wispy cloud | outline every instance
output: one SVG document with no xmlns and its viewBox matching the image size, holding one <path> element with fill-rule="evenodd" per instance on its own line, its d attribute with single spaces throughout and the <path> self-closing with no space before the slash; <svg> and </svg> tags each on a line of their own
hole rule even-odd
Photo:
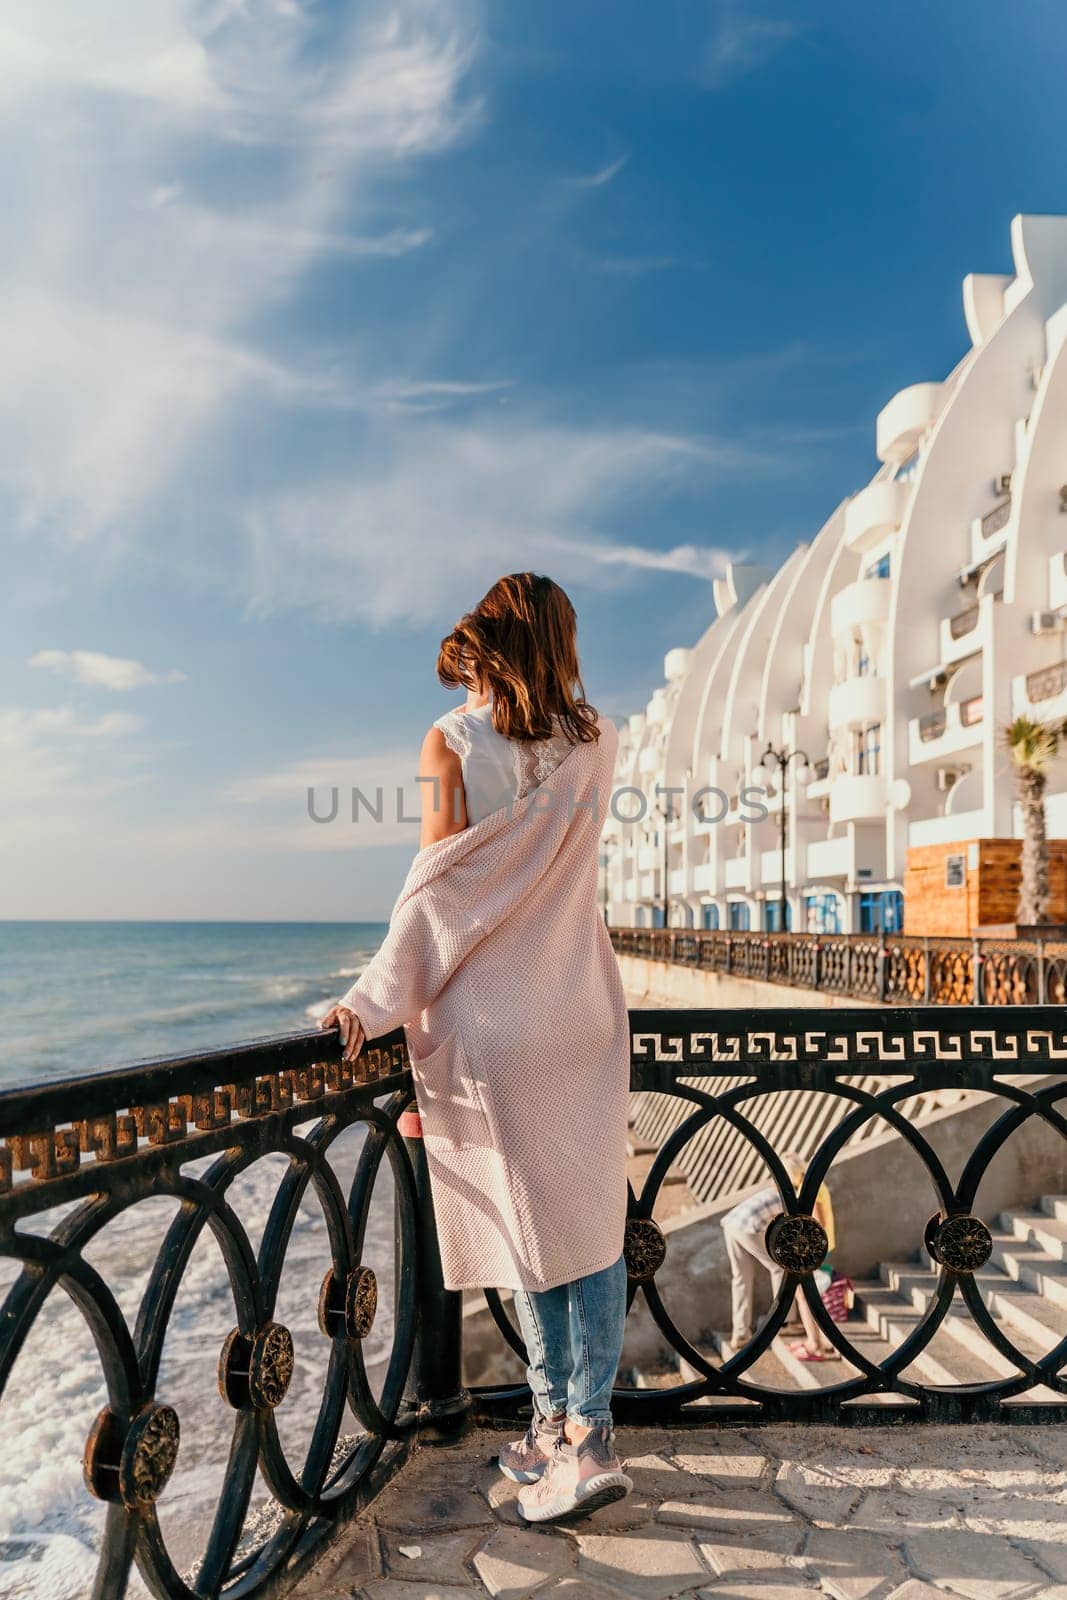
<svg viewBox="0 0 1067 1600">
<path fill-rule="evenodd" d="M 499 393 L 515 386 L 515 379 L 505 379 L 478 381 L 439 379 L 395 379 L 377 385 L 373 392 L 390 410 L 423 412 L 442 409 L 449 404 Z"/>
<path fill-rule="evenodd" d="M 740 0 L 719 0 L 715 7 L 714 20 L 701 65 L 701 77 L 708 87 L 720 88 L 760 67 L 802 31 L 802 25 L 793 19 L 758 14 Z"/>
<path fill-rule="evenodd" d="M 611 183 L 616 176 L 626 167 L 630 158 L 628 154 L 620 157 L 601 168 L 589 174 L 575 176 L 569 180 L 573 186 L 580 188 L 599 188 Z"/>
<path fill-rule="evenodd" d="M 738 559 L 739 552 L 720 547 L 685 544 L 662 550 L 630 544 L 588 543 L 561 541 L 561 546 L 571 554 L 578 554 L 598 565 L 629 567 L 637 570 L 690 575 L 702 579 L 711 579 L 722 575 L 730 561 Z"/>
<path fill-rule="evenodd" d="M 85 685 L 121 692 L 152 685 L 185 681 L 187 675 L 176 668 L 162 673 L 151 670 L 135 659 L 115 657 L 104 653 L 81 650 L 44 649 L 35 653 L 28 661 L 29 666 L 47 669 Z"/>
<path fill-rule="evenodd" d="M 249 589 L 256 614 L 303 606 L 334 619 L 364 618 L 378 625 L 404 620 L 421 623 L 468 603 L 471 594 L 510 568 L 551 563 L 570 580 L 602 581 L 606 567 L 669 566 L 671 557 L 655 551 L 644 557 L 629 540 L 617 544 L 605 531 L 618 511 L 751 467 L 757 456 L 725 440 L 671 435 L 632 427 L 593 429 L 554 427 L 516 418 L 505 422 L 462 426 L 428 421 L 383 437 L 379 452 L 333 483 L 317 482 L 258 504 L 248 516 Z M 677 556 L 675 570 L 700 570 L 699 558 Z M 706 570 L 719 570 L 711 553 Z"/>
<path fill-rule="evenodd" d="M 650 273 L 686 267 L 702 267 L 703 263 L 696 262 L 672 255 L 608 255 L 595 258 L 595 264 L 599 270 L 614 275 L 628 277 L 640 277 Z"/>
<path fill-rule="evenodd" d="M 76 804 L 89 793 L 100 796 L 109 794 L 133 781 L 123 762 L 115 768 L 98 746 L 119 742 L 142 730 L 142 719 L 126 712 L 112 712 L 96 718 L 82 718 L 72 707 L 30 708 L 0 707 L 0 798 L 4 803 L 4 828 L 19 821 L 19 812 L 7 809 L 32 802 L 35 808 L 46 801 L 53 809 Z M 91 763 L 86 763 L 85 746 L 94 746 Z"/>
<path fill-rule="evenodd" d="M 0 136 L 33 206 L 0 215 L 0 288 L 5 304 L 5 359 L 0 378 L 0 486 L 12 498 L 19 527 L 70 537 L 128 536 L 135 511 L 167 483 L 195 443 L 260 392 L 264 374 L 284 388 L 284 367 L 258 346 L 254 330 L 292 294 L 309 266 L 329 255 L 394 257 L 422 248 L 431 236 L 421 217 L 379 231 L 374 196 L 389 165 L 442 149 L 468 134 L 481 112 L 463 85 L 479 43 L 477 18 L 462 0 L 374 0 L 336 13 L 293 5 L 201 7 L 179 0 L 85 8 L 80 0 L 15 0 L 0 23 Z"/>
</svg>

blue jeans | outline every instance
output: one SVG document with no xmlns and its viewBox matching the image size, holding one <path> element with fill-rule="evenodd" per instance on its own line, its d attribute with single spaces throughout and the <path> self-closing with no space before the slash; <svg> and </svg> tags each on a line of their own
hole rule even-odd
<svg viewBox="0 0 1067 1600">
<path fill-rule="evenodd" d="M 626 1311 L 627 1273 L 622 1256 L 612 1267 L 545 1291 L 514 1291 L 514 1302 L 528 1357 L 528 1379 L 537 1411 L 545 1418 L 565 1415 L 581 1428 L 611 1423 L 610 1400 L 622 1349 Z"/>
</svg>

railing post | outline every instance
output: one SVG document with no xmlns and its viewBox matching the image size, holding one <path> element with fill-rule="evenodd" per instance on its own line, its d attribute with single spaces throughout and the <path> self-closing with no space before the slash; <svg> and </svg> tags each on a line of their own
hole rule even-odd
<svg viewBox="0 0 1067 1600">
<path fill-rule="evenodd" d="M 812 980 L 811 987 L 816 990 L 820 989 L 821 973 L 821 955 L 822 945 L 817 937 L 813 943 L 812 970 Z"/>
<path fill-rule="evenodd" d="M 932 984 L 930 945 L 929 936 L 924 936 L 923 941 L 923 995 L 922 1004 L 927 1005 L 931 1004 Z"/>
<path fill-rule="evenodd" d="M 884 1003 L 887 997 L 888 968 L 887 955 L 887 949 L 884 932 L 880 930 L 877 934 L 878 944 L 876 961 L 877 969 L 877 991 L 879 1000 Z"/>
<path fill-rule="evenodd" d="M 972 974 L 972 991 L 971 1000 L 973 1004 L 981 1004 L 982 980 L 982 964 L 983 958 L 980 941 L 977 936 L 972 936 L 972 958 L 971 962 Z"/>
<path fill-rule="evenodd" d="M 445 1289 L 421 1123 L 417 1112 L 409 1110 L 401 1117 L 400 1128 L 414 1174 L 417 1200 L 417 1328 L 406 1398 L 417 1414 L 420 1438 L 429 1442 L 451 1439 L 465 1427 L 471 1411 L 471 1396 L 462 1384 L 462 1293 Z"/>
<path fill-rule="evenodd" d="M 1037 1004 L 1048 1004 L 1046 993 L 1046 977 L 1044 947 L 1044 941 L 1043 936 L 1037 935 Z"/>
</svg>

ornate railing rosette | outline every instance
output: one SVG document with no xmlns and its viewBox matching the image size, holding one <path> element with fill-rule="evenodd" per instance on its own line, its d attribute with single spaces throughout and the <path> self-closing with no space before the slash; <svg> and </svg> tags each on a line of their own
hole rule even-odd
<svg viewBox="0 0 1067 1600">
<path fill-rule="evenodd" d="M 318 1548 L 403 1458 L 415 1406 L 405 1397 L 416 1329 L 420 1205 L 413 1162 L 397 1123 L 412 1094 L 402 1033 L 374 1043 L 354 1065 L 341 1062 L 336 1034 L 312 1033 L 0 1095 L 0 1255 L 16 1273 L 0 1308 L 0 1396 L 28 1339 L 49 1326 L 58 1293 L 79 1308 L 95 1344 L 108 1398 L 84 1442 L 84 1482 L 89 1493 L 108 1507 L 94 1592 L 101 1600 L 124 1593 L 134 1563 L 151 1593 L 166 1597 L 265 1596 L 284 1591 Z M 213 1235 L 225 1266 L 235 1323 L 217 1353 L 217 1387 L 234 1420 L 221 1491 L 194 1563 L 180 1565 L 172 1556 L 156 1509 L 181 1461 L 190 1401 L 160 1387 L 162 1349 L 197 1240 L 207 1230 Z M 310 1440 L 295 1461 L 276 1419 L 299 1364 L 310 1356 L 276 1314 L 280 1282 L 302 1199 L 311 1190 L 321 1209 L 330 1264 L 325 1281 L 301 1284 L 323 1338 L 321 1393 L 309 1397 Z M 107 1274 L 90 1260 L 94 1243 L 129 1222 L 138 1203 L 164 1195 L 178 1202 L 132 1316 L 124 1315 Z M 388 1167 L 396 1217 L 391 1336 L 375 1394 L 362 1353 L 378 1306 L 378 1279 L 361 1258 L 374 1182 Z M 264 1155 L 287 1158 L 267 1206 L 257 1249 L 229 1197 L 241 1175 Z M 362 1145 L 345 1159 L 354 1174 L 343 1190 L 333 1159 L 337 1139 L 352 1127 L 363 1128 Z M 269 1492 L 268 1513 L 249 1511 L 257 1475 Z"/>
</svg>

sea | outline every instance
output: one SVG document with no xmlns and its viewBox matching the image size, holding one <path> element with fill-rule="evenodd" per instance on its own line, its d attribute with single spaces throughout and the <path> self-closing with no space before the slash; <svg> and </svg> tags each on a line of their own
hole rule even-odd
<svg viewBox="0 0 1067 1600">
<path fill-rule="evenodd" d="M 386 932 L 383 923 L 0 922 L 0 1088 L 49 1081 L 313 1026 L 365 967 Z M 0 1596 L 31 1600 L 79 1600 L 91 1590 L 106 1508 L 86 1495 L 80 1462 L 88 1431 L 108 1398 L 100 1360 L 84 1319 L 60 1287 L 52 1291 L 13 1366 L 0 1405 Z M 189 1574 L 202 1554 L 222 1487 L 234 1416 L 217 1392 L 218 1351 L 236 1320 L 233 1295 L 218 1244 L 205 1228 L 183 1274 L 164 1345 L 156 1396 L 176 1407 L 182 1431 L 176 1470 L 157 1508 L 165 1542 L 178 1573 Z M 288 1460 L 298 1476 L 314 1425 L 330 1348 L 317 1326 L 317 1292 L 330 1260 L 322 1211 L 310 1186 L 294 1223 L 275 1314 L 294 1334 L 295 1376 L 276 1417 Z M 82 1253 L 113 1294 L 131 1331 L 158 1250 L 179 1203 L 161 1195 L 133 1205 L 102 1229 Z M 364 1351 L 373 1391 L 379 1392 L 391 1343 L 393 1302 L 393 1201 L 387 1168 L 376 1185 L 363 1255 L 379 1280 L 380 1308 Z M 228 1196 L 255 1249 L 288 1161 L 273 1155 L 256 1162 L 234 1181 Z M 355 1126 L 334 1146 L 334 1167 L 342 1186 L 350 1185 L 364 1135 Z M 251 1537 L 271 1508 L 259 1478 L 245 1526 Z M 29 1232 L 47 1234 L 64 1215 L 59 1210 L 35 1219 Z M 0 1301 L 17 1274 L 14 1264 L 0 1258 Z M 138 1597 L 149 1592 L 136 1575 L 128 1592 Z M 347 1413 L 342 1432 L 356 1434 L 360 1425 Z M 194 1176 L 210 1165 L 210 1158 L 183 1168 Z"/>
</svg>

